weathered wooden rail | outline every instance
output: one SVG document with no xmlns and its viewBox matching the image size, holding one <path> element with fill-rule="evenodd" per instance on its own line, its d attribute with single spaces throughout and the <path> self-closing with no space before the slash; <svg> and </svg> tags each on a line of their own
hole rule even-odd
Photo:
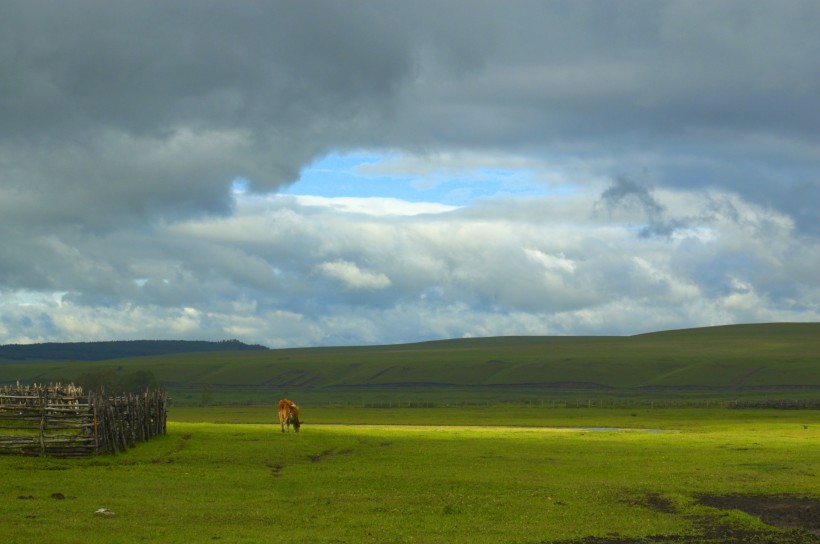
<svg viewBox="0 0 820 544">
<path fill-rule="evenodd" d="M 151 390 L 143 393 L 109 396 L 96 393 L 83 394 L 82 389 L 72 384 L 22 385 L 0 387 L 0 454 L 45 455 L 70 458 L 122 452 L 142 441 L 146 441 L 166 432 L 168 394 L 163 390 Z"/>
</svg>

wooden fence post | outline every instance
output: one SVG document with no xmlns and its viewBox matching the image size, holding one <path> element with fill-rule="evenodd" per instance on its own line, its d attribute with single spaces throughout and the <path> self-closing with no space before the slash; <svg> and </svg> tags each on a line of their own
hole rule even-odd
<svg viewBox="0 0 820 544">
<path fill-rule="evenodd" d="M 101 392 L 90 392 L 86 395 L 72 384 L 24 385 L 0 386 L 0 454 L 51 455 L 62 457 L 77 457 L 107 453 L 118 453 L 160 434 L 165 434 L 167 417 L 167 392 L 163 390 L 147 390 L 139 395 L 132 394 L 115 396 L 108 396 Z M 11 429 L 12 433 L 2 434 L 3 429 Z"/>
<path fill-rule="evenodd" d="M 45 455 L 46 450 L 45 441 L 45 429 L 46 417 L 47 393 L 48 389 L 41 390 L 39 395 L 40 409 L 41 414 L 40 416 L 39 433 L 40 447 L 41 455 Z"/>
</svg>

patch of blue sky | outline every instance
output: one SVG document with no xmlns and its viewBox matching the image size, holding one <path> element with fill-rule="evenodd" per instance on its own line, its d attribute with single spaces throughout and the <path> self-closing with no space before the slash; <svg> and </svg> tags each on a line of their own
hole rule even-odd
<svg viewBox="0 0 820 544">
<path fill-rule="evenodd" d="M 246 193 L 250 185 L 250 181 L 245 178 L 238 177 L 233 180 L 231 188 L 234 194 L 242 194 Z"/>
<path fill-rule="evenodd" d="M 282 194 L 320 196 L 329 198 L 344 197 L 374 197 L 393 198 L 411 202 L 434 202 L 454 206 L 465 206 L 476 200 L 497 197 L 531 197 L 564 192 L 565 188 L 556 188 L 537 181 L 534 171 L 527 169 L 475 167 L 438 169 L 434 167 L 420 174 L 402 172 L 396 155 L 360 152 L 348 154 L 331 153 L 303 169 L 299 180 L 281 191 Z"/>
<path fill-rule="evenodd" d="M 59 305 L 63 297 L 69 293 L 62 291 L 43 291 L 20 290 L 16 291 L 9 291 L 0 295 L 0 306 L 8 305 L 13 306 L 29 307 L 34 306 L 50 306 Z"/>
</svg>

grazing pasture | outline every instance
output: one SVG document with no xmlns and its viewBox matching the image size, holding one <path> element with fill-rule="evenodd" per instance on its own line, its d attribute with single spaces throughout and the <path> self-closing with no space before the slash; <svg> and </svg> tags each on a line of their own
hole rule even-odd
<svg viewBox="0 0 820 544">
<path fill-rule="evenodd" d="M 74 460 L 43 458 L 0 457 L 0 521 L 6 542 L 248 542 L 316 543 L 345 542 L 491 543 L 590 542 L 633 542 L 652 535 L 673 535 L 668 542 L 766 542 L 818 542 L 809 514 L 800 529 L 778 529 L 743 511 L 722 509 L 720 501 L 735 496 L 785 497 L 799 501 L 804 513 L 817 509 L 820 495 L 820 418 L 817 411 L 552 409 L 513 405 L 491 408 L 333 410 L 306 406 L 302 433 L 282 434 L 274 406 L 260 407 L 180 409 L 169 412 L 168 434 L 116 456 Z"/>
<path fill-rule="evenodd" d="M 820 543 L 820 410 L 816 409 L 820 387 L 820 323 L 718 327 L 623 337 L 555 337 L 479 338 L 390 346 L 175 353 L 98 361 L 0 360 L 0 382 L 57 380 L 87 373 L 108 373 L 116 377 L 145 370 L 168 388 L 171 397 L 166 434 L 118 455 L 76 460 L 0 456 L 0 525 L 6 542 L 101 543 L 161 542 L 320 543 L 524 543 L 625 544 L 634 542 L 739 543 Z M 274 401 L 286 396 L 300 404 L 301 433 L 283 433 Z M 740 402 L 801 409 L 729 409 Z"/>
</svg>

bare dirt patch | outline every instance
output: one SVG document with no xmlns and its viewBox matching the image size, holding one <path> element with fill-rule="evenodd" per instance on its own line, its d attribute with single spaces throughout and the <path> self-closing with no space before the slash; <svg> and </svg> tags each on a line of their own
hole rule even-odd
<svg viewBox="0 0 820 544">
<path fill-rule="evenodd" d="M 308 457 L 312 463 L 317 463 L 324 459 L 325 458 L 332 455 L 335 452 L 332 450 L 327 450 L 315 455 L 309 455 Z"/>
<path fill-rule="evenodd" d="M 787 495 L 704 495 L 697 498 L 702 505 L 728 510 L 739 510 L 759 518 L 766 524 L 783 529 L 801 529 L 815 536 L 820 537 L 820 499 L 807 497 Z"/>
<path fill-rule="evenodd" d="M 672 501 L 656 493 L 651 493 L 646 498 L 648 506 L 654 510 L 665 513 L 674 514 L 678 512 Z"/>
<path fill-rule="evenodd" d="M 818 540 L 804 534 L 792 533 L 733 532 L 719 535 L 715 534 L 701 536 L 697 535 L 654 535 L 640 538 L 611 536 L 601 537 L 588 537 L 575 540 L 556 542 L 550 544 L 816 544 Z"/>
<path fill-rule="evenodd" d="M 604 537 L 593 536 L 570 540 L 555 541 L 549 544 L 820 544 L 820 498 L 784 495 L 702 495 L 695 498 L 703 505 L 724 510 L 739 510 L 759 518 L 773 529 L 761 531 L 744 529 L 722 523 L 719 517 L 703 517 L 696 521 L 701 534 L 671 535 L 652 535 L 641 537 L 628 537 L 612 533 Z M 662 496 L 650 493 L 645 499 L 633 502 L 663 512 L 676 514 L 675 506 Z"/>
<path fill-rule="evenodd" d="M 340 450 L 336 451 L 337 450 L 326 450 L 318 454 L 314 455 L 309 455 L 308 457 L 312 463 L 317 463 L 328 457 L 335 455 L 347 455 L 353 453 L 353 450 L 349 449 Z"/>
<path fill-rule="evenodd" d="M 276 478 L 277 477 L 281 476 L 281 471 L 283 470 L 284 466 L 284 465 L 278 463 L 274 464 L 270 463 L 265 463 L 266 466 L 270 469 L 271 473 L 272 476 Z"/>
</svg>

